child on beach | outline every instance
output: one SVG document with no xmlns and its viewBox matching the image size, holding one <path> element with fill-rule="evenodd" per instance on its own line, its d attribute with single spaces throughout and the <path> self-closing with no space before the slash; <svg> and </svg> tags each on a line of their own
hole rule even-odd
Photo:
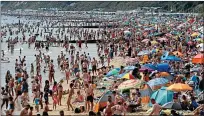
<svg viewBox="0 0 204 116">
<path fill-rule="evenodd" d="M 81 90 L 77 91 L 77 96 L 75 100 L 72 104 L 76 103 L 77 102 L 83 102 L 84 101 L 84 97 L 83 96 L 80 92 L 80 91 Z"/>
<path fill-rule="evenodd" d="M 52 98 L 53 100 L 53 111 L 55 109 L 56 111 L 56 105 L 58 104 L 58 100 L 57 93 L 54 93 Z"/>
</svg>

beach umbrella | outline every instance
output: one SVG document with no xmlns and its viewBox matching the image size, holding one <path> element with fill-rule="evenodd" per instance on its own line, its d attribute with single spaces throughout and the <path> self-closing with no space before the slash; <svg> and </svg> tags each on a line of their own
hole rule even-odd
<svg viewBox="0 0 204 116">
<path fill-rule="evenodd" d="M 131 74 L 127 73 L 121 78 L 126 79 L 135 79 L 135 77 Z"/>
<path fill-rule="evenodd" d="M 145 43 L 149 41 L 149 39 L 145 39 L 140 42 L 145 42 Z"/>
<path fill-rule="evenodd" d="M 159 75 L 163 77 L 171 75 L 167 72 L 160 72 Z"/>
<path fill-rule="evenodd" d="M 111 96 L 113 102 L 115 98 L 113 94 L 113 91 L 107 90 L 109 91 L 104 92 L 103 94 L 97 102 L 95 106 L 94 107 L 94 112 L 97 112 L 102 108 L 106 107 L 108 100 L 108 96 Z M 120 98 L 121 100 L 125 101 L 125 100 L 121 94 L 116 93 Z"/>
<path fill-rule="evenodd" d="M 135 68 L 135 66 L 127 66 L 123 69 L 125 70 L 129 70 L 128 71 L 136 69 Z"/>
<path fill-rule="evenodd" d="M 166 104 L 162 105 L 162 108 L 168 109 L 181 110 L 182 110 L 181 104 L 176 102 L 167 102 L 169 103 L 164 103 Z"/>
<path fill-rule="evenodd" d="M 203 64 L 204 62 L 204 56 L 201 52 L 200 54 L 198 54 L 194 57 L 192 59 L 192 63 L 196 63 L 194 64 L 199 63 Z"/>
<path fill-rule="evenodd" d="M 144 72 L 146 70 L 149 72 L 155 71 L 154 70 L 148 67 L 146 67 L 142 66 L 139 70 L 140 72 Z"/>
<path fill-rule="evenodd" d="M 165 58 L 161 60 L 172 61 L 181 61 L 181 59 L 175 56 L 168 56 Z"/>
<path fill-rule="evenodd" d="M 127 72 L 125 72 L 116 76 L 119 78 L 122 78 L 126 73 L 127 75 Z"/>
<path fill-rule="evenodd" d="M 173 53 L 174 55 L 182 57 L 184 55 L 182 53 L 178 51 L 174 51 Z"/>
<path fill-rule="evenodd" d="M 118 74 L 120 70 L 121 69 L 117 70 L 119 69 L 114 69 L 110 71 L 109 71 L 106 76 L 107 77 L 113 76 Z"/>
<path fill-rule="evenodd" d="M 146 64 L 142 66 L 155 70 L 157 70 L 157 67 L 155 65 L 151 64 Z"/>
<path fill-rule="evenodd" d="M 202 44 L 199 44 L 195 47 L 203 47 L 204 45 L 204 43 L 200 43 Z"/>
<path fill-rule="evenodd" d="M 156 88 L 164 85 L 168 83 L 169 81 L 167 79 L 163 78 L 157 78 L 153 79 L 147 82 L 147 83 L 151 88 L 153 90 L 158 89 Z"/>
<path fill-rule="evenodd" d="M 132 34 L 131 33 L 130 31 L 124 31 L 124 34 L 128 36 Z"/>
<path fill-rule="evenodd" d="M 159 42 L 155 41 L 151 41 L 151 44 L 157 44 Z"/>
<path fill-rule="evenodd" d="M 168 72 L 172 69 L 171 68 L 168 63 L 159 63 L 161 64 L 157 64 L 157 66 L 156 66 L 158 71 L 163 72 Z"/>
<path fill-rule="evenodd" d="M 168 41 L 168 39 L 166 38 L 160 38 L 157 40 L 162 41 Z"/>
<path fill-rule="evenodd" d="M 121 83 L 118 87 L 119 90 L 125 90 L 133 88 L 140 88 L 140 87 L 143 83 L 144 82 L 138 79 L 130 79 L 132 80 L 127 80 Z"/>
<path fill-rule="evenodd" d="M 147 55 L 151 53 L 151 51 L 145 50 L 141 51 L 136 55 L 140 56 Z"/>
<path fill-rule="evenodd" d="M 142 103 L 148 104 L 150 100 L 150 98 L 153 92 L 151 88 L 150 88 L 148 84 L 142 84 L 141 89 L 140 87 L 139 91 L 141 94 Z"/>
<path fill-rule="evenodd" d="M 164 35 L 168 36 L 166 37 L 171 37 L 173 35 L 169 33 L 168 33 Z"/>
<path fill-rule="evenodd" d="M 195 37 L 199 35 L 199 33 L 195 32 L 190 36 Z"/>
<path fill-rule="evenodd" d="M 172 91 L 167 90 L 167 88 L 165 87 L 163 87 L 153 93 L 151 96 L 151 99 L 155 99 L 157 101 L 155 102 L 161 105 L 164 105 L 166 103 L 174 101 L 173 100 L 173 96 L 174 92 Z M 152 105 L 150 102 L 150 107 Z"/>
<path fill-rule="evenodd" d="M 167 90 L 176 91 L 174 92 L 185 91 L 192 90 L 192 88 L 187 84 L 180 83 L 176 83 L 171 85 L 167 88 Z"/>
</svg>

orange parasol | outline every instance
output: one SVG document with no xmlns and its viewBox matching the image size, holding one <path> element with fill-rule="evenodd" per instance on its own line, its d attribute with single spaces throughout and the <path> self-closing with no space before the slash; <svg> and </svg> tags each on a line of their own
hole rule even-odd
<svg viewBox="0 0 204 116">
<path fill-rule="evenodd" d="M 198 54 L 192 59 L 192 63 L 199 63 L 203 64 L 204 62 L 204 56 L 201 52 L 200 54 Z"/>
<path fill-rule="evenodd" d="M 181 91 L 185 91 L 192 90 L 192 88 L 187 84 L 180 83 L 176 83 L 171 85 L 167 88 L 167 90 L 171 90 L 177 92 Z"/>
<path fill-rule="evenodd" d="M 169 76 L 170 74 L 166 72 L 160 72 L 159 75 L 163 77 Z"/>
<path fill-rule="evenodd" d="M 174 55 L 182 57 L 184 55 L 182 53 L 178 51 L 174 51 L 173 53 Z"/>
</svg>

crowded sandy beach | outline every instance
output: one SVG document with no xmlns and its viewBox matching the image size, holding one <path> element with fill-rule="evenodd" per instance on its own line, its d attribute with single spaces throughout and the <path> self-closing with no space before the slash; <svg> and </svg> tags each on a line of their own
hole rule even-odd
<svg viewBox="0 0 204 116">
<path fill-rule="evenodd" d="M 119 21 L 104 21 L 102 27 L 96 28 L 83 28 L 80 22 L 59 21 L 47 19 L 32 20 L 22 16 L 21 19 L 13 16 L 3 16 L 3 25 L 1 25 L 1 98 L 2 102 L 1 107 L 2 110 L 1 115 L 11 116 L 15 115 L 26 116 L 31 116 L 35 115 L 39 116 L 58 115 L 62 116 L 69 115 L 109 116 L 144 115 L 161 115 L 165 116 L 170 115 L 174 116 L 189 115 L 204 115 L 204 54 L 204 50 L 203 27 L 204 21 L 202 17 L 188 14 L 138 15 L 130 15 L 126 16 L 118 16 Z"/>
</svg>

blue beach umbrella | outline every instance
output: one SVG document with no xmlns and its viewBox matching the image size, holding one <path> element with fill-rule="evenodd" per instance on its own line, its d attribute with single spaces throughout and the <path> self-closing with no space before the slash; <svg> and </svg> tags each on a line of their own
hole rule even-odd
<svg viewBox="0 0 204 116">
<path fill-rule="evenodd" d="M 168 56 L 165 58 L 160 60 L 173 61 L 181 61 L 181 59 L 175 56 Z"/>
<path fill-rule="evenodd" d="M 135 66 L 127 66 L 123 69 L 129 71 L 136 69 L 135 68 Z"/>
<path fill-rule="evenodd" d="M 174 92 L 172 91 L 166 90 L 167 87 L 162 87 L 162 88 L 156 91 L 151 95 L 151 99 L 155 99 L 157 101 L 155 102 L 161 105 L 164 105 L 166 103 L 174 101 L 173 100 L 173 96 Z M 151 102 L 149 105 L 152 106 Z"/>
<path fill-rule="evenodd" d="M 168 79 L 162 78 L 157 78 L 153 79 L 146 83 L 152 88 L 155 86 L 164 85 L 167 83 L 168 83 Z"/>
<path fill-rule="evenodd" d="M 157 70 L 157 67 L 155 65 L 151 64 L 147 64 L 143 65 L 145 67 L 152 68 L 150 69 Z"/>
<path fill-rule="evenodd" d="M 114 76 L 118 74 L 120 70 L 120 67 L 119 69 L 117 68 L 116 68 L 112 70 L 107 73 L 106 77 Z"/>
</svg>

